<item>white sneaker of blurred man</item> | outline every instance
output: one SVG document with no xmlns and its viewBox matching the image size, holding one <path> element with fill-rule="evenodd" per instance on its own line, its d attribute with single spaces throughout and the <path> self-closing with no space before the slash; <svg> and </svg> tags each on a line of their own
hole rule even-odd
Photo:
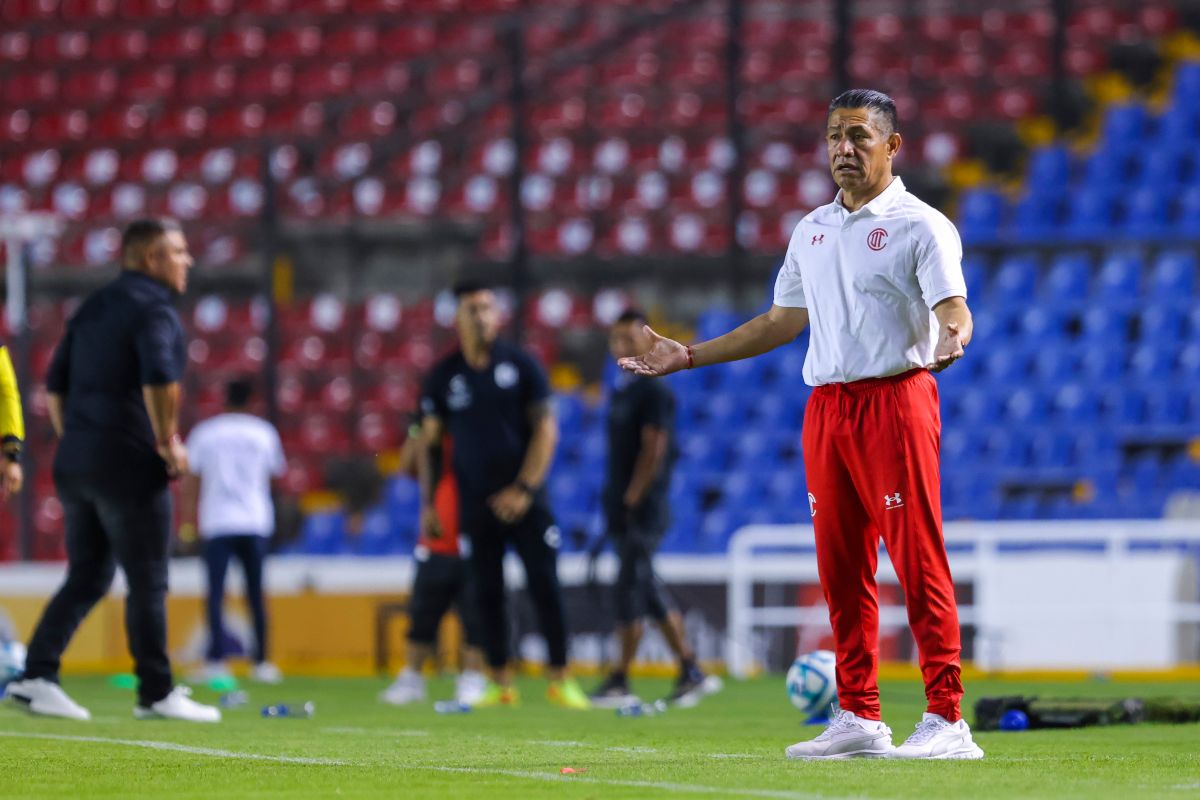
<svg viewBox="0 0 1200 800">
<path fill-rule="evenodd" d="M 190 699 L 191 689 L 184 686 L 176 686 L 165 698 L 152 704 L 148 708 L 143 706 L 135 706 L 133 713 L 135 718 L 140 720 L 153 719 L 167 719 L 192 722 L 212 723 L 221 722 L 221 713 L 218 708 L 200 704 Z"/>
<path fill-rule="evenodd" d="M 282 683 L 283 679 L 283 675 L 281 671 L 277 666 L 270 662 L 260 662 L 255 665 L 251 674 L 251 680 L 260 683 L 273 685 Z"/>
<path fill-rule="evenodd" d="M 480 701 L 484 694 L 487 686 L 487 678 L 483 673 L 471 670 L 460 672 L 456 680 L 456 687 L 455 698 L 458 703 L 468 706 L 473 706 Z"/>
<path fill-rule="evenodd" d="M 393 705 L 405 705 L 423 701 L 426 697 L 426 687 L 424 678 L 416 671 L 410 668 L 406 668 L 400 672 L 395 680 L 380 696 L 380 701 Z"/>
<path fill-rule="evenodd" d="M 949 722 L 941 716 L 926 712 L 914 731 L 903 744 L 895 748 L 888 757 L 896 759 L 975 760 L 984 758 L 984 752 L 973 740 L 970 729 L 965 720 L 961 719 L 954 723 Z"/>
<path fill-rule="evenodd" d="M 91 716 L 89 711 L 72 700 L 58 684 L 38 678 L 10 682 L 6 688 L 5 696 L 13 703 L 36 715 L 59 717 L 81 721 L 89 721 Z"/>
<path fill-rule="evenodd" d="M 789 759 L 808 760 L 827 760 L 857 758 L 886 758 L 892 749 L 891 730 L 882 722 L 860 718 L 848 711 L 838 711 L 826 729 L 813 740 L 795 744 L 787 748 L 786 754 Z"/>
</svg>

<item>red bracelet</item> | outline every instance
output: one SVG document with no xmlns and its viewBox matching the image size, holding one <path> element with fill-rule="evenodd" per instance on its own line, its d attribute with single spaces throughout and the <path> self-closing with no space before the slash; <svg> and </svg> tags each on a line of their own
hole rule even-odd
<svg viewBox="0 0 1200 800">
<path fill-rule="evenodd" d="M 686 346 L 687 365 L 687 369 L 692 369 L 695 367 L 694 358 L 694 352 L 692 346 Z"/>
</svg>

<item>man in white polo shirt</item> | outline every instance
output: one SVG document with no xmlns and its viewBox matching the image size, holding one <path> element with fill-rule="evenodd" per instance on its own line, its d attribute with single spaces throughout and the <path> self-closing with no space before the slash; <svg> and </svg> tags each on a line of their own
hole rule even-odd
<svg viewBox="0 0 1200 800">
<path fill-rule="evenodd" d="M 811 212 L 795 228 L 777 281 L 772 309 L 727 334 L 690 347 L 654 334 L 654 345 L 645 355 L 620 361 L 623 368 L 648 377 L 755 356 L 793 341 L 806 325 L 813 326 L 803 376 L 814 389 L 805 414 L 803 448 L 819 570 L 836 642 L 839 713 L 817 739 L 788 747 L 787 756 L 800 759 L 866 757 L 982 759 L 983 755 L 961 715 L 960 636 L 956 604 L 941 529 L 939 458 L 940 421 L 937 385 L 932 375 L 960 358 L 973 333 L 961 268 L 961 244 L 955 228 L 943 215 L 907 192 L 891 165 L 901 145 L 893 100 L 873 90 L 851 90 L 837 97 L 828 108 L 826 141 L 831 173 L 840 190 L 833 202 Z M 893 748 L 890 729 L 881 722 L 877 680 L 879 626 L 875 574 L 881 537 L 901 580 L 926 689 L 927 711 L 917 729 L 902 746 Z"/>
<path fill-rule="evenodd" d="M 270 481 L 284 474 L 286 464 L 279 434 L 270 423 L 248 412 L 253 388 L 248 380 L 233 380 L 226 387 L 226 411 L 197 425 L 188 438 L 190 470 L 183 487 L 183 529 L 198 524 L 208 576 L 207 616 L 211 635 L 204 669 L 196 676 L 205 681 L 229 677 L 225 659 L 223 612 L 225 577 L 231 558 L 240 560 L 245 578 L 246 600 L 252 614 L 255 637 L 252 678 L 263 683 L 278 683 L 283 679 L 279 669 L 268 660 L 267 620 L 263 587 L 263 567 L 275 521 Z"/>
</svg>

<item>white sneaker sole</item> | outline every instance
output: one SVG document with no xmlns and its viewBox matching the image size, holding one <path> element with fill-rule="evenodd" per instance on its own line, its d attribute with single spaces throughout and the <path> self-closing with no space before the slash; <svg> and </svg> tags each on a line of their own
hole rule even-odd
<svg viewBox="0 0 1200 800">
<path fill-rule="evenodd" d="M 825 760 L 847 760 L 856 758 L 879 759 L 885 759 L 889 757 L 889 751 L 865 750 L 859 750 L 827 755 L 793 755 L 785 751 L 786 757 L 790 760 L 808 761 Z"/>
<path fill-rule="evenodd" d="M 385 693 L 379 696 L 379 701 L 385 704 L 398 707 L 423 703 L 426 699 L 424 695 L 419 697 L 413 696 L 397 697 L 388 695 Z"/>
<path fill-rule="evenodd" d="M 924 756 L 912 756 L 892 755 L 891 758 L 895 760 L 982 760 L 985 756 L 985 752 L 977 745 L 973 744 L 968 747 L 960 748 L 943 754 Z"/>
<path fill-rule="evenodd" d="M 642 702 L 639 696 L 631 693 L 621 696 L 614 696 L 610 695 L 600 696 L 593 696 L 589 698 L 593 707 L 597 709 L 606 710 L 616 710 L 631 705 L 639 704 Z"/>
<path fill-rule="evenodd" d="M 708 674 L 699 686 L 674 701 L 675 706 L 681 708 L 690 708 L 696 706 L 704 698 L 720 692 L 723 688 L 723 682 L 720 677 Z"/>
<path fill-rule="evenodd" d="M 169 716 L 161 714 L 151 709 L 135 706 L 133 712 L 134 719 L 143 721 L 152 720 L 167 720 L 176 722 L 207 723 L 218 723 L 221 721 L 219 717 L 216 719 L 199 719 L 187 717 Z"/>
</svg>

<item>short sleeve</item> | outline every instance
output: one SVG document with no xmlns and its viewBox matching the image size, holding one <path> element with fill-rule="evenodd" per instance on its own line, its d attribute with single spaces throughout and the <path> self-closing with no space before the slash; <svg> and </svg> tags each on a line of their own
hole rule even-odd
<svg viewBox="0 0 1200 800">
<path fill-rule="evenodd" d="M 72 331 L 69 325 L 67 331 L 55 349 L 46 377 L 46 390 L 54 394 L 65 395 L 69 390 L 69 371 Z"/>
<path fill-rule="evenodd" d="M 646 387 L 641 407 L 641 417 L 640 422 L 643 427 L 649 426 L 662 430 L 670 429 L 673 425 L 675 406 L 674 397 L 670 390 L 659 380 L 651 379 L 643 379 Z"/>
<path fill-rule="evenodd" d="M 520 372 L 522 397 L 526 407 L 544 402 L 551 396 L 549 382 L 545 372 L 532 356 L 522 353 L 520 357 L 516 359 Z"/>
<path fill-rule="evenodd" d="M 445 382 L 443 376 L 443 371 L 439 365 L 432 370 L 426 378 L 420 400 L 420 408 L 422 416 L 432 416 L 443 418 L 447 417 L 447 409 L 445 399 Z"/>
<path fill-rule="evenodd" d="M 136 347 L 139 359 L 141 385 L 159 386 L 174 383 L 181 379 L 184 365 L 180 355 L 182 350 L 183 330 L 177 316 L 171 308 L 163 306 L 151 309 L 136 336 Z"/>
<path fill-rule="evenodd" d="M 786 253 L 783 265 L 776 278 L 773 301 L 774 305 L 781 307 L 798 308 L 807 308 L 801 272 L 800 262 L 797 250 L 797 243 L 801 235 L 803 223 L 799 223 L 793 234 Z"/>
<path fill-rule="evenodd" d="M 269 430 L 269 434 L 268 438 L 270 450 L 269 459 L 269 468 L 272 476 L 277 477 L 281 477 L 285 474 L 287 467 L 285 454 L 279 434 L 276 428 L 268 423 Z"/>
<path fill-rule="evenodd" d="M 959 235 L 953 224 L 940 213 L 935 212 L 914 226 L 913 243 L 916 266 L 916 275 L 926 306 L 931 308 L 947 298 L 958 296 L 965 298 L 967 292 L 962 270 L 962 247 Z"/>
</svg>

